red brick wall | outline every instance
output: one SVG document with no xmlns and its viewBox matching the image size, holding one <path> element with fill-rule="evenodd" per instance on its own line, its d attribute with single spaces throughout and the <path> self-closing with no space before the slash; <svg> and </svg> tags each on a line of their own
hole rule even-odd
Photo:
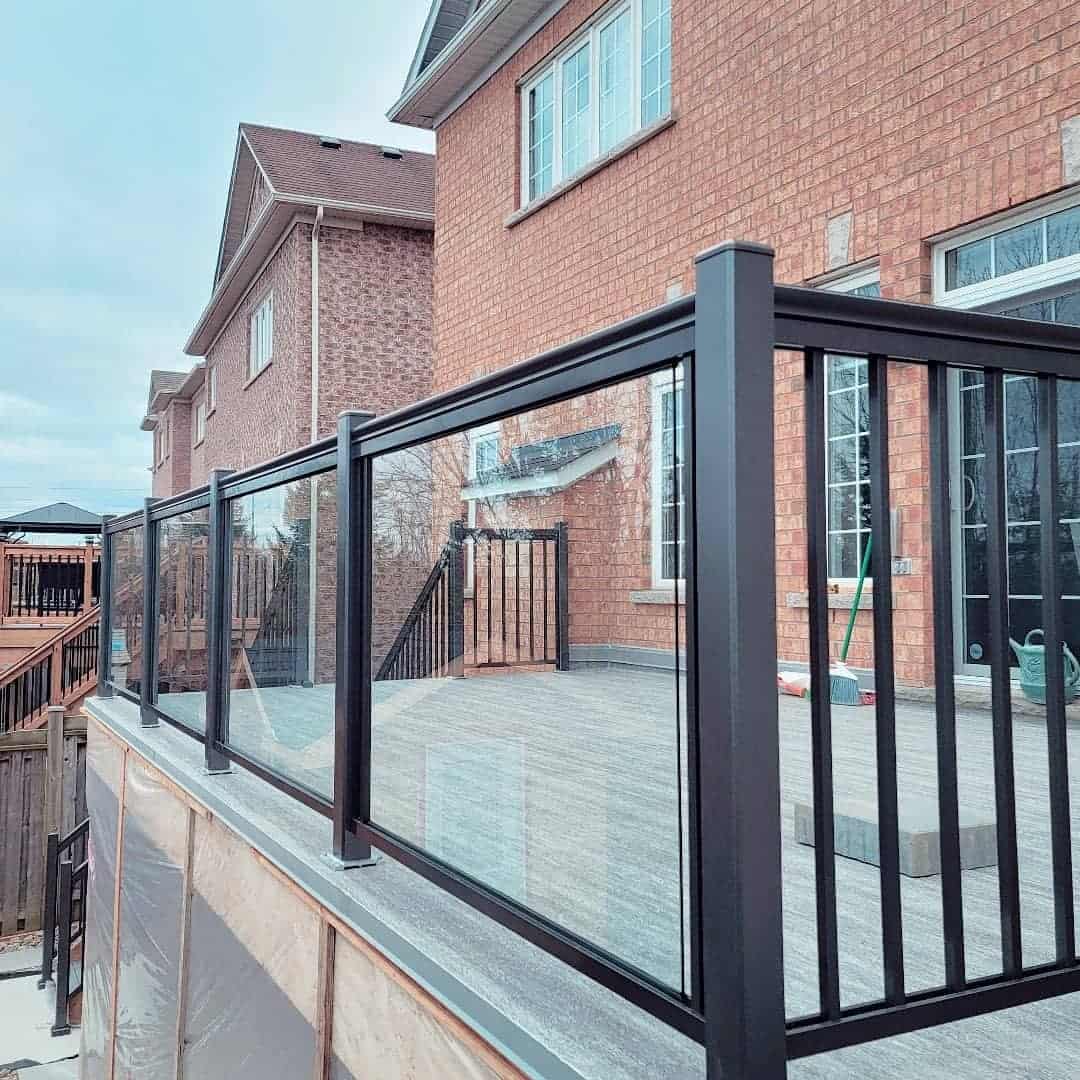
<svg viewBox="0 0 1080 1080">
<path fill-rule="evenodd" d="M 658 304 L 674 281 L 693 288 L 692 256 L 729 236 L 766 242 L 776 247 L 776 279 L 798 282 L 826 271 L 826 220 L 852 212 L 851 262 L 878 256 L 885 297 L 927 300 L 930 286 L 928 237 L 1062 187 L 1060 122 L 1080 112 L 1080 2 L 969 0 L 945 7 L 937 3 L 774 2 L 750 6 L 712 0 L 673 0 L 673 125 L 510 228 L 505 222 L 519 202 L 519 101 L 515 83 L 600 6 L 593 0 L 573 0 L 439 128 L 435 292 L 436 392 Z M 904 513 L 900 554 L 913 558 L 913 576 L 896 579 L 897 673 L 901 679 L 926 682 L 932 650 L 929 625 L 928 528 L 924 493 L 927 454 L 925 389 L 919 373 L 896 372 L 892 390 L 894 498 Z M 797 364 L 783 359 L 777 368 L 778 584 L 782 655 L 805 657 L 805 611 L 787 607 L 784 594 L 805 589 L 802 453 L 801 384 Z M 869 617 L 861 615 L 853 662 L 869 659 Z M 611 641 L 627 630 L 617 613 L 609 622 Z"/>
</svg>

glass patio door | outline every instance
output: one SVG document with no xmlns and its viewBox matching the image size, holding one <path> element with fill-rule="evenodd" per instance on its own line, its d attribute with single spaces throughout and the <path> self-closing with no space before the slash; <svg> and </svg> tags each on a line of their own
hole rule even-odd
<svg viewBox="0 0 1080 1080">
<path fill-rule="evenodd" d="M 983 374 L 963 371 L 958 376 L 959 426 L 956 442 L 960 458 L 953 480 L 958 521 L 957 599 L 959 670 L 972 674 L 988 674 L 986 659 L 989 652 L 988 591 L 986 540 L 985 432 Z M 1038 464 L 1038 408 L 1036 379 L 1028 376 L 1005 376 L 1005 473 L 1008 563 L 1009 635 L 1021 643 L 1030 630 L 1041 627 L 1040 542 Z M 1065 639 L 1071 650 L 1080 656 L 1080 382 L 1059 381 L 1059 539 Z"/>
</svg>

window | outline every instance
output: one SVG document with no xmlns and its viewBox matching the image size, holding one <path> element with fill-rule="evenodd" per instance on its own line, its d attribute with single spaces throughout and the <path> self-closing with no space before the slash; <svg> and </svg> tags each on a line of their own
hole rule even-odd
<svg viewBox="0 0 1080 1080">
<path fill-rule="evenodd" d="M 249 378 L 252 378 L 268 366 L 273 357 L 273 294 L 271 291 L 258 306 L 251 317 L 250 332 Z"/>
<path fill-rule="evenodd" d="M 584 169 L 592 161 L 614 148 L 640 129 L 663 118 L 671 112 L 671 33 L 670 0 L 631 0 L 607 9 L 582 33 L 578 35 L 524 85 L 522 97 L 523 118 L 522 203 L 527 204 Z"/>
<path fill-rule="evenodd" d="M 205 400 L 196 403 L 193 420 L 193 444 L 197 445 L 205 438 L 206 430 L 206 424 L 207 408 Z"/>
<path fill-rule="evenodd" d="M 473 430 L 468 433 L 468 480 L 475 481 L 480 474 L 498 466 L 500 461 L 500 424 L 496 422 Z M 472 539 L 466 543 L 466 580 L 470 587 L 474 587 L 475 543 Z M 468 502 L 467 513 L 467 524 L 471 529 L 477 526 L 477 500 L 471 498 Z"/>
<path fill-rule="evenodd" d="M 835 579 L 856 579 L 871 531 L 869 464 L 869 430 L 868 363 L 865 358 L 828 355 L 826 372 L 826 485 L 827 489 L 828 577 Z M 880 297 L 879 270 L 875 268 L 852 272 L 827 284 L 826 289 L 871 298 Z"/>
<path fill-rule="evenodd" d="M 216 406 L 216 400 L 217 396 L 216 387 L 216 366 L 212 366 L 207 368 L 206 383 L 207 388 L 206 395 L 207 413 L 212 412 Z"/>
<path fill-rule="evenodd" d="M 681 369 L 675 377 L 667 371 L 653 378 L 653 585 L 669 586 L 685 577 L 685 553 L 683 543 L 685 535 L 685 507 L 683 451 L 684 388 Z"/>
<path fill-rule="evenodd" d="M 155 431 L 157 460 L 158 464 L 163 464 L 168 454 L 168 424 L 167 415 L 163 413 L 160 417 L 157 427 Z"/>
<path fill-rule="evenodd" d="M 936 302 L 958 307 L 997 307 L 1001 301 L 1014 300 L 1019 294 L 1056 290 L 1080 277 L 1080 198 L 1075 192 L 1041 201 L 1036 207 L 1002 216 L 991 223 L 938 243 L 934 250 L 934 298 Z"/>
</svg>

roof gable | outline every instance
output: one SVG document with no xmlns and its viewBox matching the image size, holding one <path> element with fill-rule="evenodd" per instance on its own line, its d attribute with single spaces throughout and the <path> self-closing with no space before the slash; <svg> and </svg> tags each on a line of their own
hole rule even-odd
<svg viewBox="0 0 1080 1080">
<path fill-rule="evenodd" d="M 405 83 L 405 90 L 411 85 L 450 41 L 479 4 L 472 0 L 433 0 L 411 65 Z"/>
<path fill-rule="evenodd" d="M 100 516 L 66 502 L 58 502 L 24 512 L 0 520 L 0 528 L 9 528 L 20 531 L 47 532 L 63 532 L 100 531 L 102 521 Z"/>
<path fill-rule="evenodd" d="M 240 126 L 238 134 L 223 223 L 217 263 L 215 268 L 214 283 L 218 282 L 240 245 L 256 214 L 254 205 L 257 188 L 264 187 L 268 195 L 272 193 L 272 188 L 244 135 L 244 125 Z"/>
</svg>

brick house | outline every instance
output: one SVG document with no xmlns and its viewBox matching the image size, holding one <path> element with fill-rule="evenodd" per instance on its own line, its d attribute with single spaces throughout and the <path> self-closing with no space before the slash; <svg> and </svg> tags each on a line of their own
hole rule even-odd
<svg viewBox="0 0 1080 1080">
<path fill-rule="evenodd" d="M 422 397 L 430 391 L 432 243 L 434 212 L 434 158 L 427 154 L 242 123 L 239 130 L 211 296 L 184 349 L 197 360 L 188 372 L 153 372 L 143 429 L 154 432 L 153 495 L 161 498 L 206 482 L 209 469 L 249 467 L 332 432 L 342 409 L 357 408 L 382 413 Z"/>
<path fill-rule="evenodd" d="M 389 117 L 437 133 L 434 390 L 439 391 L 665 302 L 691 288 L 694 253 L 731 236 L 773 245 L 777 281 L 1080 324 L 1080 2 L 1003 4 L 980 0 L 940 5 L 773 2 L 753 9 L 698 0 L 495 0 L 471 4 L 434 0 L 404 90 Z M 505 471 L 534 444 L 619 427 L 605 463 L 562 489 L 551 511 L 464 480 L 460 492 L 469 512 L 513 524 L 559 516 L 570 524 L 570 638 L 579 645 L 652 649 L 677 643 L 678 475 L 678 371 L 647 384 L 473 434 L 479 452 Z M 927 393 L 923 370 L 898 365 L 889 387 L 897 677 L 914 685 L 932 682 Z M 868 533 L 865 362 L 830 357 L 828 487 L 834 642 L 839 642 Z M 954 439 L 955 608 L 958 670 L 979 677 L 987 632 L 978 379 L 957 376 Z M 781 659 L 800 661 L 807 655 L 801 358 L 778 354 L 776 372 L 778 616 Z M 1010 600 L 1013 636 L 1021 639 L 1039 620 L 1038 553 L 1032 380 L 1008 383 Z M 1072 441 L 1080 437 L 1070 401 L 1062 420 L 1063 530 L 1067 638 L 1080 650 L 1080 502 Z M 857 666 L 871 663 L 870 612 L 859 616 L 851 659 Z M 612 498 L 598 514 L 598 492 Z"/>
<path fill-rule="evenodd" d="M 360 409 L 380 414 L 427 396 L 431 388 L 431 315 L 434 160 L 432 155 L 244 123 L 239 130 L 211 296 L 184 349 L 197 360 L 188 372 L 153 371 L 142 429 L 153 432 L 153 496 L 163 498 L 206 483 L 211 469 L 251 467 L 332 433 L 342 410 Z M 328 475 L 240 501 L 235 512 L 249 523 L 235 538 L 233 585 L 238 639 L 255 647 L 260 628 L 282 604 L 307 612 L 290 628 L 307 640 L 301 680 L 333 679 L 336 515 L 334 476 Z M 190 550 L 181 531 L 166 544 L 167 583 L 161 609 L 159 684 L 169 689 L 203 686 L 206 675 L 203 632 L 207 572 L 202 549 Z M 259 673 L 234 673 L 241 682 Z M 205 519 L 190 524 L 205 531 Z"/>
</svg>

